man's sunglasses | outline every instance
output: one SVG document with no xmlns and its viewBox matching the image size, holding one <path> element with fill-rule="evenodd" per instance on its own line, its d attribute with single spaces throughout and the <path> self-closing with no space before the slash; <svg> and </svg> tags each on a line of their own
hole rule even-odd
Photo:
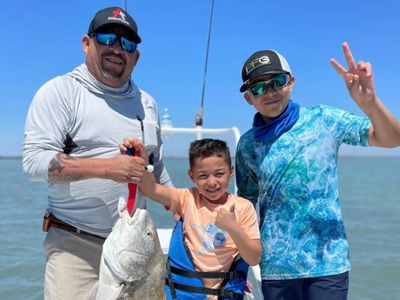
<svg viewBox="0 0 400 300">
<path fill-rule="evenodd" d="M 120 42 L 122 49 L 123 49 L 128 52 L 133 53 L 135 52 L 137 47 L 137 43 L 134 42 L 129 40 L 123 36 L 113 33 L 102 33 L 98 32 L 91 35 L 96 37 L 97 42 L 103 45 L 114 45 L 117 40 L 117 38 Z"/>
<path fill-rule="evenodd" d="M 258 96 L 262 95 L 266 93 L 269 87 L 270 87 L 275 90 L 282 88 L 287 85 L 290 81 L 290 77 L 291 78 L 289 74 L 280 74 L 275 76 L 271 79 L 266 81 L 259 82 L 255 84 L 248 89 L 249 93 L 253 95 L 254 96 Z"/>
</svg>

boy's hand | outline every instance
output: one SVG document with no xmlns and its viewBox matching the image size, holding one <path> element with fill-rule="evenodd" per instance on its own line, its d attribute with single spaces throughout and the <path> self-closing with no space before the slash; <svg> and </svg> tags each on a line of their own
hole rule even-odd
<svg viewBox="0 0 400 300">
<path fill-rule="evenodd" d="M 222 229 L 228 232 L 234 228 L 239 225 L 238 224 L 236 218 L 235 209 L 235 205 L 233 204 L 230 208 L 229 210 L 225 209 L 224 207 L 220 207 L 216 209 L 217 214 L 215 222 L 215 225 L 221 229 Z"/>
<path fill-rule="evenodd" d="M 374 85 L 374 81 L 371 64 L 367 62 L 360 61 L 356 64 L 348 43 L 343 43 L 342 46 L 344 54 L 348 66 L 348 70 L 333 58 L 330 61 L 332 65 L 344 80 L 348 89 L 350 95 L 359 106 L 364 109 L 368 108 L 370 104 L 374 104 L 377 99 L 375 92 Z"/>
<path fill-rule="evenodd" d="M 119 149 L 121 154 L 123 155 L 127 153 L 128 149 L 133 153 L 137 152 L 140 153 L 140 157 L 134 155 L 124 158 L 129 160 L 125 165 L 125 169 L 127 169 L 127 174 L 123 180 L 118 180 L 121 182 L 125 182 L 127 181 L 133 183 L 140 183 L 142 179 L 143 173 L 144 171 L 153 172 L 146 169 L 153 166 L 148 166 L 148 155 L 145 148 L 144 144 L 140 140 L 136 139 L 131 139 L 125 138 L 121 144 L 119 144 Z"/>
<path fill-rule="evenodd" d="M 126 154 L 129 148 L 134 154 L 135 150 L 140 152 L 140 157 L 145 161 L 145 165 L 147 165 L 149 160 L 144 144 L 138 139 L 132 138 L 133 139 L 125 138 L 121 144 L 119 144 L 119 149 L 121 154 Z"/>
</svg>

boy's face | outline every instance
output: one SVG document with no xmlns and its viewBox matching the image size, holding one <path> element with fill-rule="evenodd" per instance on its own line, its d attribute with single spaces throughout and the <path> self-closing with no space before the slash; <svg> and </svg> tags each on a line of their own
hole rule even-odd
<svg viewBox="0 0 400 300">
<path fill-rule="evenodd" d="M 226 196 L 230 178 L 233 172 L 233 168 L 229 166 L 223 158 L 215 156 L 204 158 L 200 158 L 196 160 L 194 165 L 188 172 L 189 176 L 198 189 L 200 194 L 201 194 L 210 201 L 219 203 L 223 204 L 226 200 Z"/>
<path fill-rule="evenodd" d="M 290 95 L 293 89 L 295 80 L 294 77 L 291 77 L 288 84 L 281 88 L 275 89 L 269 86 L 265 93 L 257 96 L 255 96 L 247 90 L 244 94 L 244 96 L 248 103 L 254 106 L 257 111 L 261 114 L 266 122 L 268 122 L 272 119 L 280 115 L 286 108 L 290 99 Z M 250 88 L 257 83 L 270 80 L 277 75 L 269 75 L 261 76 L 251 83 Z"/>
</svg>

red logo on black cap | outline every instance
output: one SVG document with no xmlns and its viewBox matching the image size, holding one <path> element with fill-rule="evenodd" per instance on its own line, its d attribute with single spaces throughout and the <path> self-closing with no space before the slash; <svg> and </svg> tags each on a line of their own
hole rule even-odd
<svg viewBox="0 0 400 300">
<path fill-rule="evenodd" d="M 125 22 L 125 15 L 121 10 L 120 8 L 115 9 L 117 10 L 112 11 L 113 15 L 114 18 L 118 17 L 118 14 Z"/>
</svg>

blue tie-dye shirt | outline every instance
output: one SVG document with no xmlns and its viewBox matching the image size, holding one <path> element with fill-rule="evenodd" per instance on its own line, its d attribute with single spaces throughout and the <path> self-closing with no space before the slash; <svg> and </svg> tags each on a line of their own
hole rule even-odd
<svg viewBox="0 0 400 300">
<path fill-rule="evenodd" d="M 301 107 L 298 121 L 291 129 L 272 142 L 255 141 L 251 129 L 240 138 L 236 156 L 236 177 L 239 195 L 259 204 L 260 216 L 260 229 L 263 246 L 261 265 L 261 279 L 288 279 L 325 276 L 341 273 L 350 270 L 349 251 L 341 210 L 338 191 L 337 160 L 339 145 L 344 144 L 368 146 L 368 131 L 371 124 L 369 120 L 335 108 L 326 106 L 320 106 L 309 109 Z"/>
</svg>

